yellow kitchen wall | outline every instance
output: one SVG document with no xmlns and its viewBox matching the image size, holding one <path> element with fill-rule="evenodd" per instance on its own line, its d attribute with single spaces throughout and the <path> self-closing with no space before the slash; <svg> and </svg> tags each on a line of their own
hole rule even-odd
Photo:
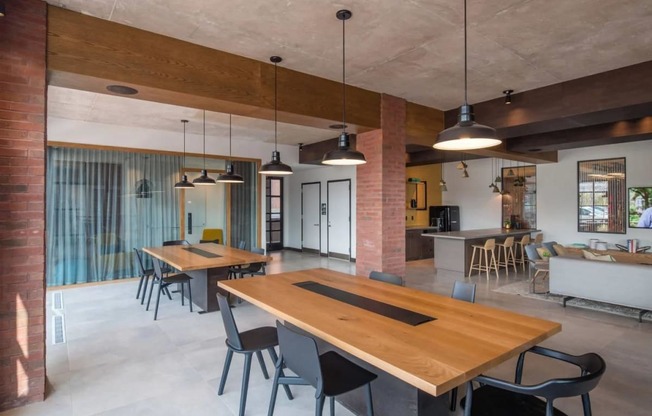
<svg viewBox="0 0 652 416">
<path fill-rule="evenodd" d="M 427 201 L 426 206 L 441 205 L 442 200 L 441 193 L 439 186 L 439 182 L 441 179 L 441 164 L 426 165 L 406 168 L 406 187 L 408 178 L 419 178 L 422 182 L 426 182 Z M 429 210 L 420 210 L 410 209 L 406 200 L 406 226 L 429 226 Z M 406 194 L 406 199 L 410 196 Z"/>
</svg>

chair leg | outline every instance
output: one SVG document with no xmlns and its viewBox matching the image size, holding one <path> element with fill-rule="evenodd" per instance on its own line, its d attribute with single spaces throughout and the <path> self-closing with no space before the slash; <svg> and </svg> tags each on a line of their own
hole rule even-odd
<svg viewBox="0 0 652 416">
<path fill-rule="evenodd" d="M 171 294 L 167 286 L 164 289 L 165 294 L 168 296 L 169 300 L 172 300 Z"/>
<path fill-rule="evenodd" d="M 149 309 L 150 304 L 154 286 L 156 282 L 156 277 L 154 277 L 152 281 L 150 286 L 150 290 L 148 298 L 147 306 L 146 307 L 146 311 L 150 310 Z"/>
<path fill-rule="evenodd" d="M 160 298 L 161 292 L 163 289 L 163 285 L 161 284 L 159 284 L 159 289 L 157 293 L 157 296 L 155 308 L 154 320 L 158 319 L 157 318 L 158 311 Z"/>
<path fill-rule="evenodd" d="M 256 351 L 255 353 L 259 363 L 265 379 L 269 379 L 269 377 L 263 358 L 261 351 Z"/>
<path fill-rule="evenodd" d="M 148 285 L 150 276 L 148 275 L 145 276 L 144 284 L 143 288 L 141 301 L 141 305 L 145 304 L 144 303 L 145 297 L 146 299 L 147 289 Z"/>
<path fill-rule="evenodd" d="M 590 402 L 590 398 L 588 393 L 581 395 L 584 413 L 584 416 L 591 416 L 592 414 L 591 406 Z"/>
<path fill-rule="evenodd" d="M 457 400 L 458 392 L 458 388 L 456 387 L 451 391 L 450 398 L 450 411 L 453 412 L 456 410 Z"/>
<path fill-rule="evenodd" d="M 274 347 L 269 347 L 268 351 L 273 363 L 276 365 L 278 361 L 278 357 L 274 349 Z M 293 396 L 290 389 L 288 385 L 284 384 L 283 383 L 283 387 L 289 400 L 293 400 Z M 279 371 L 279 376 L 281 377 L 285 377 L 283 370 L 283 366 L 281 364 L 281 367 Z"/>
<path fill-rule="evenodd" d="M 336 397 L 332 396 L 329 398 L 330 410 L 330 416 L 335 416 L 335 398 Z"/>
<path fill-rule="evenodd" d="M 224 364 L 223 370 L 218 390 L 218 395 L 222 395 L 223 393 L 228 374 L 233 354 L 233 351 L 230 349 L 228 349 Z"/>
<path fill-rule="evenodd" d="M 138 299 L 140 298 L 141 288 L 142 290 L 143 280 L 144 280 L 146 276 L 145 275 L 141 275 L 140 278 L 137 293 L 136 299 Z"/>
<path fill-rule="evenodd" d="M 282 369 L 282 364 L 278 367 L 275 373 L 273 384 L 268 412 L 268 416 L 273 416 L 275 405 L 278 389 L 279 383 L 279 379 L 281 375 Z M 284 387 L 288 387 L 285 384 Z"/>
<path fill-rule="evenodd" d="M 185 306 L 185 294 L 184 290 L 185 284 L 183 283 L 181 283 L 181 300 L 182 306 Z"/>
<path fill-rule="evenodd" d="M 488 261 L 488 250 L 484 250 L 484 257 L 485 261 L 486 273 L 487 280 L 489 280 L 490 267 L 490 263 Z"/>
<path fill-rule="evenodd" d="M 471 381 L 470 380 L 467 384 L 465 401 L 464 412 L 464 416 L 471 416 L 472 412 L 473 396 L 473 385 Z"/>
<path fill-rule="evenodd" d="M 474 247 L 473 249 L 471 261 L 469 269 L 469 272 L 467 277 L 471 278 L 471 274 L 474 269 L 474 261 L 476 252 L 476 248 Z"/>
<path fill-rule="evenodd" d="M 367 413 L 367 416 L 374 416 L 373 402 L 372 397 L 371 383 L 367 383 L 366 390 Z"/>
<path fill-rule="evenodd" d="M 315 412 L 315 416 L 322 416 L 323 414 L 323 409 L 325 401 L 325 397 L 323 394 L 317 398 L 316 399 Z"/>
<path fill-rule="evenodd" d="M 246 353 L 245 356 L 244 370 L 242 384 L 241 392 L 240 405 L 239 416 L 244 416 L 245 412 L 246 403 L 248 386 L 250 371 L 251 367 L 252 353 Z"/>
<path fill-rule="evenodd" d="M 188 286 L 189 302 L 189 307 L 191 314 L 193 311 L 192 303 L 192 298 L 191 285 L 189 281 L 187 282 Z"/>
<path fill-rule="evenodd" d="M 499 273 L 494 251 L 492 249 L 491 254 L 491 260 L 493 263 L 493 267 L 496 274 L 497 278 L 499 278 Z M 507 267 L 506 268 L 507 270 Z"/>
</svg>

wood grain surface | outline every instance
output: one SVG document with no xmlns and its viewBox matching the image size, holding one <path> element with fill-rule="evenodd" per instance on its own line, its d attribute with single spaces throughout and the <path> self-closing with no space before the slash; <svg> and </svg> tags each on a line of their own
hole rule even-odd
<svg viewBox="0 0 652 416">
<path fill-rule="evenodd" d="M 273 259 L 271 257 L 212 243 L 205 243 L 201 244 L 197 244 L 182 246 L 146 247 L 143 251 L 162 261 L 167 263 L 176 269 L 183 272 L 188 271 L 232 266 L 258 262 L 269 262 Z M 214 258 L 208 258 L 201 255 L 184 249 L 184 248 L 193 247 L 222 256 Z"/>
<path fill-rule="evenodd" d="M 461 301 L 405 287 L 401 287 L 324 269 L 311 269 L 268 276 L 219 282 L 220 287 L 288 322 L 432 395 L 440 395 L 561 331 L 561 324 L 499 309 Z M 309 280 L 414 311 L 436 317 L 437 320 L 416 326 L 405 324 L 297 287 L 293 283 Z"/>
</svg>

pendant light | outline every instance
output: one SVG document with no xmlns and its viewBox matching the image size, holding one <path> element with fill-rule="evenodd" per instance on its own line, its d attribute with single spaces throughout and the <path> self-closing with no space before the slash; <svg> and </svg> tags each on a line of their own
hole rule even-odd
<svg viewBox="0 0 652 416">
<path fill-rule="evenodd" d="M 183 174 L 181 181 L 176 183 L 174 187 L 176 189 L 190 189 L 194 188 L 194 185 L 188 181 L 187 175 Z M 183 124 L 183 141 L 184 145 L 183 150 L 183 163 L 185 167 L 186 161 L 186 156 L 185 158 L 186 150 L 186 125 L 188 122 L 188 120 L 180 120 Z"/>
<path fill-rule="evenodd" d="M 345 68 L 345 21 L 351 18 L 352 14 L 350 10 L 339 10 L 336 14 L 337 19 L 342 20 L 342 55 L 343 59 L 342 74 L 342 131 L 339 137 L 337 149 L 328 152 L 323 156 L 322 163 L 328 165 L 356 165 L 365 164 L 366 160 L 363 154 L 355 150 L 350 149 L 350 140 L 349 135 L 346 131 L 347 127 L 346 122 L 346 99 Z"/>
<path fill-rule="evenodd" d="M 458 123 L 451 127 L 440 132 L 433 147 L 440 150 L 465 150 L 485 148 L 495 146 L 501 143 L 501 140 L 497 138 L 496 130 L 491 127 L 479 124 L 474 121 L 474 117 L 473 106 L 468 104 L 467 93 L 468 88 L 467 77 L 467 11 L 466 0 L 464 0 L 464 104 L 459 108 Z"/>
<path fill-rule="evenodd" d="M 439 184 L 441 193 L 442 192 L 444 192 L 448 191 L 446 182 L 444 179 L 444 171 L 446 159 L 445 155 L 442 163 L 441 164 L 441 176 Z"/>
<path fill-rule="evenodd" d="M 234 170 L 232 162 L 230 159 L 232 155 L 232 116 L 230 113 L 229 118 L 229 160 L 226 169 L 226 173 L 220 174 L 217 179 L 217 182 L 224 183 L 242 183 L 245 181 L 241 175 L 234 173 Z"/>
<path fill-rule="evenodd" d="M 272 175 L 276 176 L 283 175 L 291 175 L 293 172 L 291 167 L 281 162 L 280 154 L 277 150 L 277 109 L 278 105 L 277 103 L 278 99 L 277 88 L 277 64 L 281 62 L 282 58 L 278 56 L 271 56 L 270 60 L 274 65 L 274 139 L 275 149 L 272 154 L 272 160 L 261 167 L 259 173 L 263 175 Z"/>
<path fill-rule="evenodd" d="M 206 164 L 206 156 L 205 158 L 206 152 L 205 148 L 206 136 L 206 112 L 204 109 L 203 114 L 203 168 L 201 171 L 201 176 L 193 180 L 193 184 L 203 186 L 212 185 L 216 185 L 215 180 L 211 178 L 207 175 Z"/>
</svg>

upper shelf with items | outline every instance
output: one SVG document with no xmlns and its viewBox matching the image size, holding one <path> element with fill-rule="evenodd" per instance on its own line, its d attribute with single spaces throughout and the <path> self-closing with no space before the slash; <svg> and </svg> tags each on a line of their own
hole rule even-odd
<svg viewBox="0 0 652 416">
<path fill-rule="evenodd" d="M 409 178 L 406 185 L 406 209 L 411 210 L 427 210 L 427 181 L 422 181 L 418 178 Z"/>
</svg>

